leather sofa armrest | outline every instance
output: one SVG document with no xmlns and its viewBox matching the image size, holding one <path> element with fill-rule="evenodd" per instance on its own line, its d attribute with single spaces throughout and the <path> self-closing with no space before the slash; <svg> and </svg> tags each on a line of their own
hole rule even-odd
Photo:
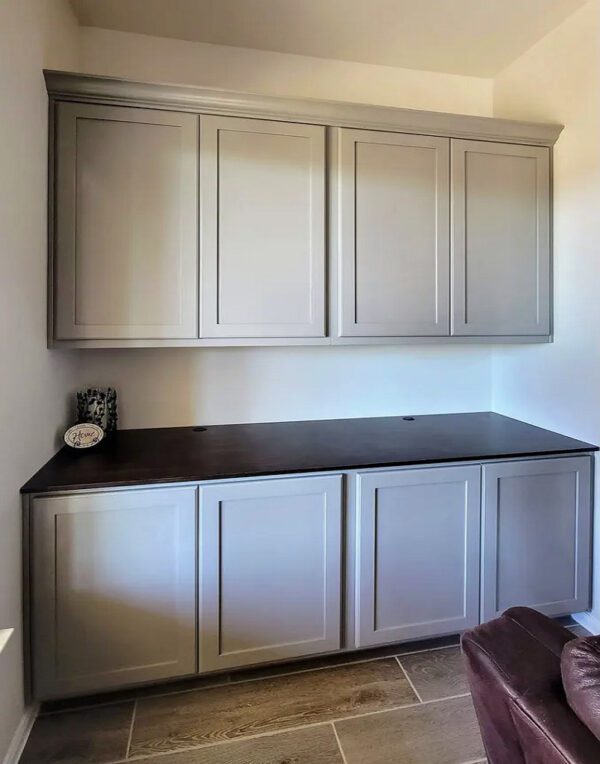
<svg viewBox="0 0 600 764">
<path fill-rule="evenodd" d="M 528 634 L 531 638 L 560 659 L 565 645 L 576 638 L 572 632 L 554 620 L 532 609 L 525 607 L 513 607 L 506 610 L 502 617 L 510 621 Z"/>
<path fill-rule="evenodd" d="M 515 607 L 506 611 L 501 617 L 464 632 L 461 643 L 472 673 L 476 675 L 478 663 L 483 674 L 502 684 L 510 695 L 529 692 L 542 692 L 552 688 L 562 688 L 560 659 L 564 646 L 576 637 L 570 631 L 543 615 L 527 608 Z"/>
<path fill-rule="evenodd" d="M 561 668 L 564 688 L 569 705 L 582 722 L 589 728 L 600 742 L 600 636 L 590 636 L 571 641 L 566 645 L 561 658 Z"/>
<path fill-rule="evenodd" d="M 522 749 L 526 752 L 525 759 L 528 764 L 598 764 L 600 760 L 600 742 L 568 707 L 561 693 L 549 693 L 545 692 L 512 697 L 510 703 L 510 711 L 521 742 Z"/>
<path fill-rule="evenodd" d="M 531 757 L 513 717 L 512 705 L 522 694 L 562 698 L 562 713 L 573 714 L 564 700 L 560 667 L 560 657 L 565 644 L 575 638 L 573 634 L 548 618 L 532 610 L 524 608 L 511 608 L 503 616 L 465 632 L 461 639 L 473 699 L 489 761 L 493 764 L 544 764 L 557 761 L 563 764 L 563 760 L 554 758 L 539 759 Z M 525 726 L 528 720 L 523 720 L 521 726 Z"/>
</svg>

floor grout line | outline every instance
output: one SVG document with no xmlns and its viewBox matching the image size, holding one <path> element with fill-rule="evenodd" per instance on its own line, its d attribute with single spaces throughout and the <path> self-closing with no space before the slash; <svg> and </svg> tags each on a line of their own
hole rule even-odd
<svg viewBox="0 0 600 764">
<path fill-rule="evenodd" d="M 331 724 L 337 743 L 339 749 L 343 764 L 348 764 L 338 733 L 334 723 L 332 722 Z"/>
<path fill-rule="evenodd" d="M 399 657 L 395 656 L 397 662 L 409 685 L 418 699 L 420 703 L 423 703 L 423 700 L 420 694 L 417 690 L 414 684 L 410 678 L 408 674 Z"/>
<path fill-rule="evenodd" d="M 424 706 L 469 697 L 469 692 L 437 699 L 425 700 L 421 702 L 413 703 L 346 716 L 327 720 L 292 726 L 276 730 L 271 730 L 251 735 L 244 735 L 233 738 L 184 747 L 180 747 L 165 751 L 157 751 L 131 756 L 126 759 L 116 760 L 108 764 L 128 764 L 135 761 L 142 761 L 149 758 L 193 751 L 244 741 L 318 727 L 324 726 L 328 724 L 334 725 L 341 722 L 378 715 L 413 708 L 420 708 Z M 467 762 L 464 764 L 476 764 L 476 762 Z"/>
<path fill-rule="evenodd" d="M 118 698 L 98 703 L 90 703 L 68 708 L 46 711 L 42 711 L 38 716 L 50 716 L 92 708 L 116 705 L 122 703 L 142 701 L 148 699 L 205 691 L 226 686 L 234 686 L 246 683 L 295 675 L 299 674 L 373 662 L 393 658 L 398 659 L 413 655 L 459 647 L 459 643 L 452 645 L 447 645 L 421 649 L 413 651 L 348 661 L 322 666 L 310 667 L 277 673 L 271 675 L 227 680 L 206 686 L 186 689 L 152 693 L 132 697 Z"/>
<path fill-rule="evenodd" d="M 125 759 L 129 758 L 129 755 L 133 733 L 134 725 L 136 716 L 137 706 L 137 700 L 134 702 L 131 721 L 129 733 L 126 750 Z"/>
</svg>

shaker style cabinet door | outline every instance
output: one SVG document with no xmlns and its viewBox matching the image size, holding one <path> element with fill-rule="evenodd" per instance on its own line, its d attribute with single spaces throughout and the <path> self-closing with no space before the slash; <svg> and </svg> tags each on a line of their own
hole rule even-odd
<svg viewBox="0 0 600 764">
<path fill-rule="evenodd" d="M 452 281 L 453 285 L 452 334 L 469 336 L 546 335 L 550 334 L 550 152 L 549 148 L 452 139 Z"/>
<path fill-rule="evenodd" d="M 357 491 L 357 567 L 356 598 L 357 604 L 356 643 L 359 647 L 459 632 L 479 623 L 480 501 L 480 468 L 476 466 L 391 471 L 359 475 Z"/>
<path fill-rule="evenodd" d="M 93 339 L 172 339 L 197 337 L 197 132 L 198 116 L 145 109 L 66 103 L 57 105 L 55 185 L 54 308 L 54 340 Z"/>
<path fill-rule="evenodd" d="M 341 476 L 320 476 L 217 484 L 200 488 L 200 584 L 199 631 L 200 671 L 229 668 L 335 650 L 340 647 L 341 610 Z"/>
<path fill-rule="evenodd" d="M 202 115 L 200 149 L 201 308 L 201 337 L 214 338 L 325 337 L 325 161 L 324 128 L 320 126 Z"/>
<path fill-rule="evenodd" d="M 577 457 L 497 463 L 484 466 L 483 500 L 482 620 L 492 619 L 508 608 L 514 606 L 529 606 L 552 617 L 587 610 L 590 606 L 591 517 L 592 513 L 591 493 L 590 456 Z"/>
<path fill-rule="evenodd" d="M 335 317 L 335 335 L 341 337 L 437 336 L 449 334 L 449 139 L 362 130 L 336 129 L 333 137 L 334 172 L 333 179 L 333 238 L 336 261 L 334 269 Z"/>
<path fill-rule="evenodd" d="M 35 498 L 31 512 L 33 575 L 32 584 L 33 694 L 39 700 L 73 694 L 82 694 L 149 681 L 193 674 L 196 670 L 196 496 L 195 488 L 151 489 Z"/>
</svg>

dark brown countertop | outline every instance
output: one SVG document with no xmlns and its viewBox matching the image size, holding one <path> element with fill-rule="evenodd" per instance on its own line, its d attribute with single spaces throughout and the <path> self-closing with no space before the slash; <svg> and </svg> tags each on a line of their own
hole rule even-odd
<svg viewBox="0 0 600 764">
<path fill-rule="evenodd" d="M 204 429 L 190 427 L 122 430 L 93 450 L 77 452 L 65 446 L 22 487 L 22 493 L 33 493 L 96 488 L 322 471 L 534 456 L 595 451 L 597 446 L 568 437 L 490 412 L 460 414 L 373 418 L 209 426 Z"/>
</svg>

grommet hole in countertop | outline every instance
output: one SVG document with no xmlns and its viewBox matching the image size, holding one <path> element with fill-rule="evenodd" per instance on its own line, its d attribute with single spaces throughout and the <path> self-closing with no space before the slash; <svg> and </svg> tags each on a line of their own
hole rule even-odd
<svg viewBox="0 0 600 764">
<path fill-rule="evenodd" d="M 204 432 L 208 429 L 206 427 L 202 427 L 201 426 L 197 427 L 193 427 L 192 430 L 194 432 Z"/>
<path fill-rule="evenodd" d="M 414 421 L 415 419 L 415 417 L 409 416 L 405 416 L 401 418 L 404 420 L 402 421 Z"/>
</svg>

